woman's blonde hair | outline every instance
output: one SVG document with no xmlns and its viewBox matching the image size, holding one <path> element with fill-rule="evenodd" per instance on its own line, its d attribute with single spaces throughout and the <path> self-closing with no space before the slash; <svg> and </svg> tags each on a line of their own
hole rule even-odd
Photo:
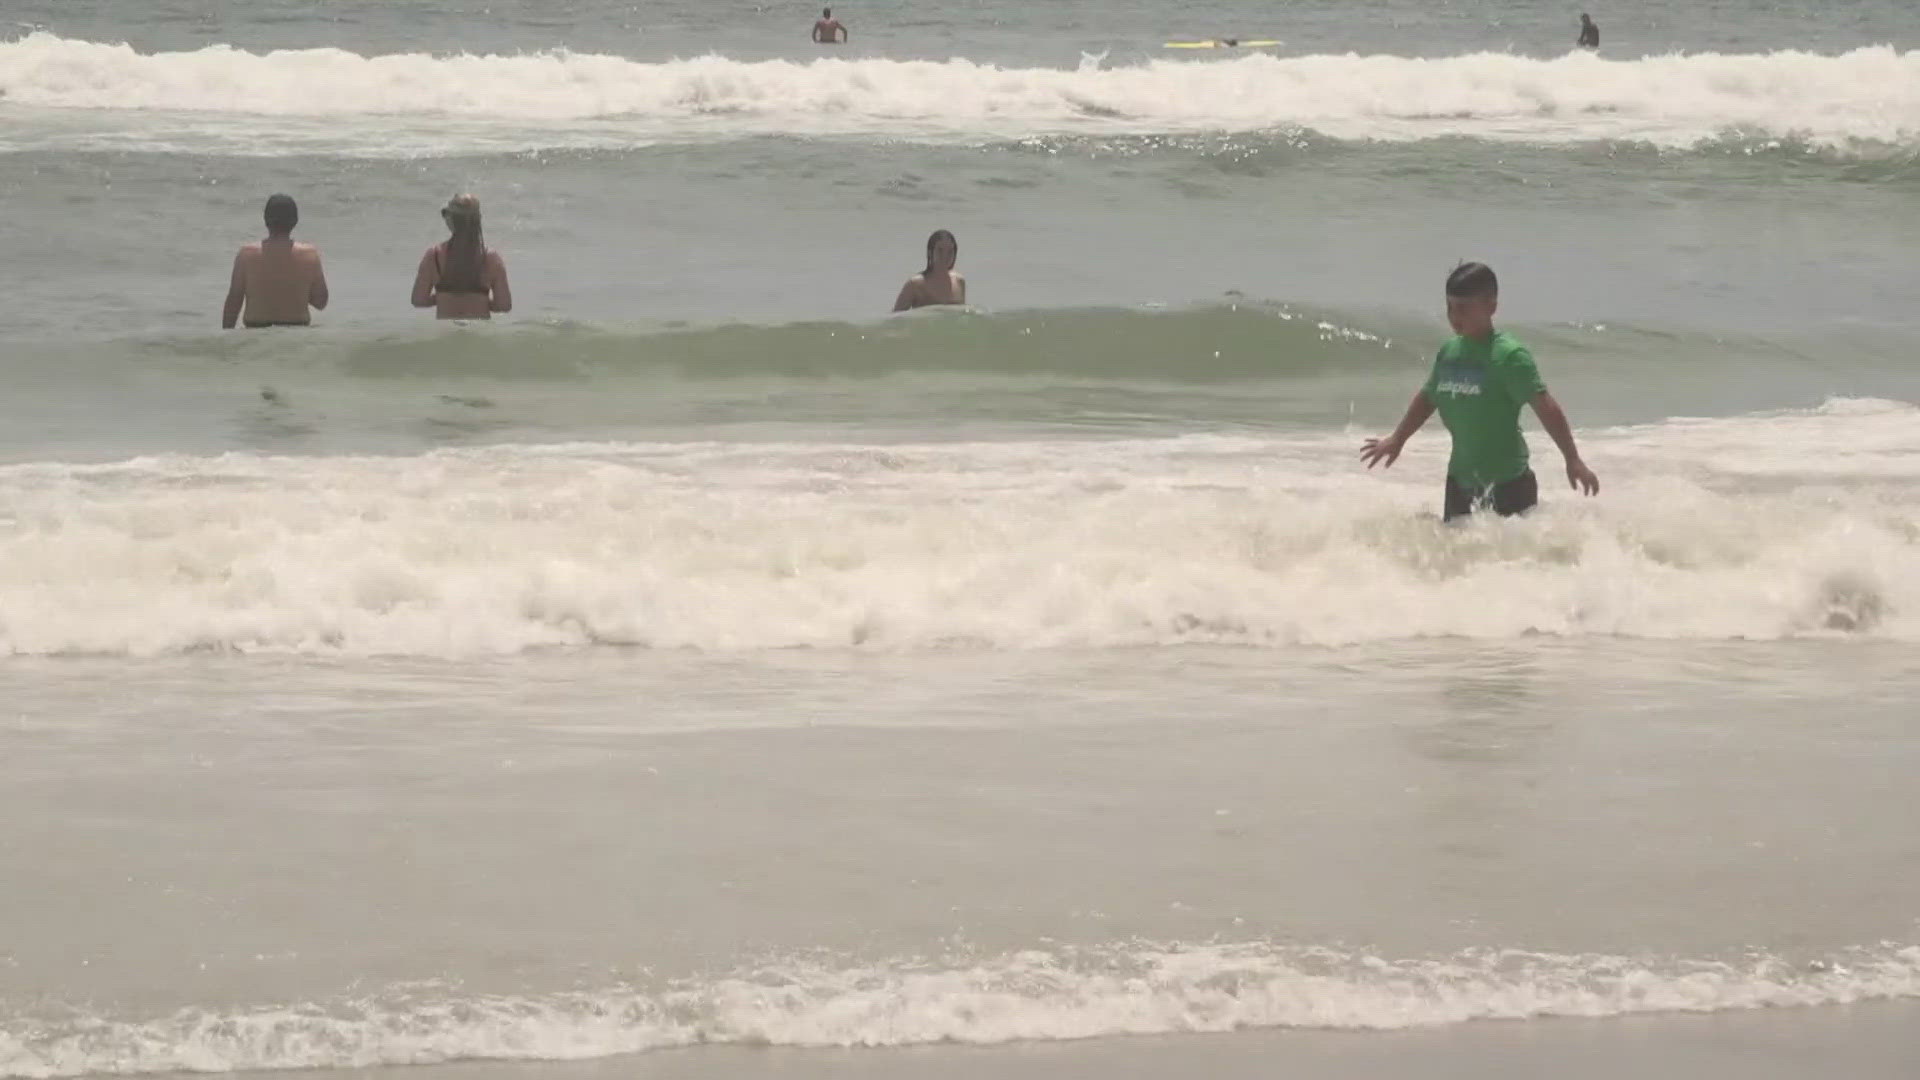
<svg viewBox="0 0 1920 1080">
<path fill-rule="evenodd" d="M 488 291 L 485 281 L 486 253 L 479 200 L 473 194 L 461 194 L 451 198 L 441 212 L 451 232 L 438 286 L 442 292 L 477 293 Z"/>
</svg>

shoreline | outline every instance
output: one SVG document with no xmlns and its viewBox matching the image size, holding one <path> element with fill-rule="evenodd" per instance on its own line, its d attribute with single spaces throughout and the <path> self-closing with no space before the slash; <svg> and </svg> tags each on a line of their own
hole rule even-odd
<svg viewBox="0 0 1920 1080">
<path fill-rule="evenodd" d="M 1215 1080 L 1268 1080 L 1282 1064 L 1288 1077 L 1320 1078 L 1550 1076 L 1563 1080 L 1612 1080 L 1632 1074 L 1705 1080 L 1799 1080 L 1826 1072 L 1854 1080 L 1909 1080 L 1920 1067 L 1920 1001 L 1901 1000 L 1806 1008 L 1735 1010 L 1705 1014 L 1667 1013 L 1619 1017 L 1481 1021 L 1387 1032 L 1275 1029 L 1219 1034 L 1132 1036 L 974 1046 L 943 1044 L 887 1048 L 818 1049 L 785 1047 L 708 1046 L 572 1061 L 481 1061 L 341 1070 L 360 1080 L 609 1080 L 613 1077 L 776 1077 L 787 1080 L 1061 1080 L 1067 1078 L 1126 1080 L 1199 1075 Z M 258 1080 L 287 1074 L 283 1070 L 228 1074 Z M 181 1080 L 196 1074 L 165 1074 Z"/>
</svg>

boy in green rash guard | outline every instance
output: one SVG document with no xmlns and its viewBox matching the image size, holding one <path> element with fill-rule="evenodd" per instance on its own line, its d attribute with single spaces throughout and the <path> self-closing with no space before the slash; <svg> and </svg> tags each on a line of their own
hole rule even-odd
<svg viewBox="0 0 1920 1080">
<path fill-rule="evenodd" d="M 1465 263 L 1456 268 L 1446 281 L 1447 315 L 1455 336 L 1439 349 L 1429 380 L 1414 397 L 1398 427 L 1386 438 L 1367 440 L 1360 454 L 1370 470 L 1376 463 L 1390 468 L 1411 436 L 1438 410 L 1453 440 L 1445 487 L 1444 520 L 1452 520 L 1488 506 L 1503 517 L 1523 513 L 1537 503 L 1538 490 L 1519 422 L 1520 406 L 1530 405 L 1562 453 L 1570 486 L 1592 496 L 1600 490 L 1596 475 L 1582 462 L 1566 414 L 1544 386 L 1528 348 L 1492 325 L 1498 302 L 1498 282 L 1493 270 L 1481 263 Z"/>
</svg>

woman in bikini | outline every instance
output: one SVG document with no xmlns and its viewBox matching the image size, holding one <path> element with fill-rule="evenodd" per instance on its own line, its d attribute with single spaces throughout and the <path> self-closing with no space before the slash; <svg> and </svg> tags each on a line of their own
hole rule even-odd
<svg viewBox="0 0 1920 1080">
<path fill-rule="evenodd" d="M 492 313 L 506 313 L 512 310 L 512 297 L 502 257 L 484 245 L 480 204 L 474 195 L 464 194 L 455 197 L 440 211 L 451 232 L 449 239 L 428 249 L 421 259 L 412 292 L 412 304 L 419 308 L 434 307 L 440 319 L 488 319 Z"/>
<path fill-rule="evenodd" d="M 898 294 L 893 310 L 897 312 L 928 306 L 966 304 L 966 281 L 953 269 L 957 259 L 957 241 L 951 232 L 943 229 L 933 233 L 927 241 L 927 261 L 925 270 L 909 279 Z"/>
</svg>

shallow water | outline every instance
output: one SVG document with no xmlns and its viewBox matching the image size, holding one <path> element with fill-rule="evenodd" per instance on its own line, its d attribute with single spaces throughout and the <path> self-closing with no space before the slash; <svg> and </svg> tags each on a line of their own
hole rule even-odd
<svg viewBox="0 0 1920 1080">
<path fill-rule="evenodd" d="M 10 1069 L 331 1066 L 478 1056 L 567 1057 L 712 1042 L 892 1045 L 1287 1026 L 1395 1029 L 1471 1019 L 1837 1003 L 1914 994 L 1920 974 L 1907 934 L 1920 858 L 1901 810 L 1913 753 L 1911 649 L 1839 641 L 1692 646 L 1534 640 L 1488 646 L 1449 642 L 1286 652 L 1211 649 L 864 657 L 838 652 L 716 656 L 619 652 L 472 664 L 237 659 L 17 662 L 13 682 L 31 717 L 7 730 L 9 820 L 8 874 L 46 889 L 10 899 L 9 977 L 89 1004 L 17 1034 Z"/>
</svg>

